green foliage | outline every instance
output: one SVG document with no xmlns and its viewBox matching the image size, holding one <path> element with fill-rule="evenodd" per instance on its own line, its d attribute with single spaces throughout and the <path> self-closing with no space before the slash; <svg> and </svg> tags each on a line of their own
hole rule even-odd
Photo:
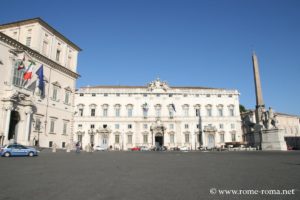
<svg viewBox="0 0 300 200">
<path fill-rule="evenodd" d="M 239 105 L 240 113 L 243 113 L 247 111 L 247 109 L 241 104 Z"/>
</svg>

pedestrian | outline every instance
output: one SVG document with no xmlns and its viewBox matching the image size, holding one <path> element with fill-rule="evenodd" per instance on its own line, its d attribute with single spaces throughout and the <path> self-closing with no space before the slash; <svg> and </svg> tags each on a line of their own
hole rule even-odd
<svg viewBox="0 0 300 200">
<path fill-rule="evenodd" d="M 78 141 L 76 144 L 76 153 L 80 153 L 80 143 Z"/>
<path fill-rule="evenodd" d="M 89 146 L 89 152 L 91 152 L 92 154 L 93 150 L 93 144 L 92 144 L 90 145 Z"/>
</svg>

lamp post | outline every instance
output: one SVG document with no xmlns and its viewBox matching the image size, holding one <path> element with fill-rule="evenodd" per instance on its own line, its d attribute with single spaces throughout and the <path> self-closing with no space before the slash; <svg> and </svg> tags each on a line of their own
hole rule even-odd
<svg viewBox="0 0 300 200">
<path fill-rule="evenodd" d="M 122 129 L 122 134 L 121 132 L 122 140 L 122 149 L 124 152 L 124 129 Z"/>
<path fill-rule="evenodd" d="M 88 132 L 90 135 L 90 144 L 93 149 L 94 143 L 94 137 L 95 131 L 94 133 L 94 128 L 91 128 Z"/>
<path fill-rule="evenodd" d="M 200 109 L 197 109 L 198 117 L 198 124 L 199 128 L 198 126 L 199 130 L 199 144 L 200 148 L 201 148 L 203 144 L 202 135 L 202 121 L 200 111 Z"/>
<path fill-rule="evenodd" d="M 41 121 L 37 119 L 36 120 L 34 125 L 36 132 L 37 130 L 38 135 L 37 133 L 37 137 L 36 144 L 33 144 L 39 148 L 40 146 L 39 140 L 40 138 L 40 131 L 42 127 L 41 126 Z"/>
</svg>

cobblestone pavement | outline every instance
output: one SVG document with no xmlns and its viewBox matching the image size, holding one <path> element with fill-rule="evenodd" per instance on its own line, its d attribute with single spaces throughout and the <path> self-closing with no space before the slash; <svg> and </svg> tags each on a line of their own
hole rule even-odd
<svg viewBox="0 0 300 200">
<path fill-rule="evenodd" d="M 176 152 L 100 152 L 88 153 L 82 152 L 78 154 L 74 152 L 68 153 L 60 151 L 54 154 L 44 149 L 38 157 L 30 158 L 25 157 L 9 158 L 0 158 L 0 200 L 97 200 L 101 199 L 132 200 L 190 200 L 213 199 L 300 199 L 300 152 Z M 296 189 L 288 195 L 270 194 L 270 191 L 265 194 L 261 194 L 261 190 L 277 190 L 272 192 Z M 222 189 L 239 190 L 240 194 L 219 194 Z M 249 194 L 253 190 L 259 190 L 259 194 Z"/>
</svg>

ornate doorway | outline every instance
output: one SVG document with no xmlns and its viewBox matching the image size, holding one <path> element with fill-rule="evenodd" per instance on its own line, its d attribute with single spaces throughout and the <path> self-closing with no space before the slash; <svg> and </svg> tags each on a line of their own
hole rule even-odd
<svg viewBox="0 0 300 200">
<path fill-rule="evenodd" d="M 108 135 L 104 134 L 103 133 L 102 137 L 101 137 L 99 142 L 100 146 L 104 147 L 108 147 Z"/>
<path fill-rule="evenodd" d="M 164 144 L 164 139 L 162 134 L 161 133 L 157 133 L 155 136 L 155 146 L 158 147 L 162 147 Z"/>
<path fill-rule="evenodd" d="M 17 132 L 17 125 L 20 120 L 20 116 L 18 112 L 16 111 L 12 111 L 11 114 L 10 123 L 8 136 L 8 140 L 14 139 L 16 142 L 17 137 L 16 139 L 17 136 L 16 134 Z"/>
<path fill-rule="evenodd" d="M 208 134 L 208 143 L 207 148 L 210 149 L 214 148 L 215 146 L 215 136 L 212 134 Z"/>
<path fill-rule="evenodd" d="M 165 127 L 159 119 L 157 119 L 156 122 L 153 123 L 150 128 L 152 135 L 152 146 L 161 147 L 164 145 L 164 133 L 166 129 Z"/>
</svg>

